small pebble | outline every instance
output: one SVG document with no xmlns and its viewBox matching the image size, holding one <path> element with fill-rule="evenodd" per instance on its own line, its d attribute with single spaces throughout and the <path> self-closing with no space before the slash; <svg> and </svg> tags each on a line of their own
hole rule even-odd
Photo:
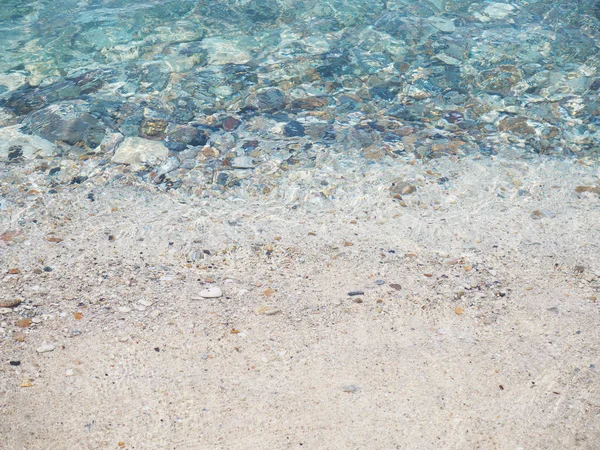
<svg viewBox="0 0 600 450">
<path fill-rule="evenodd" d="M 364 292 L 362 291 L 350 291 L 352 292 L 348 292 L 348 296 L 353 296 L 364 295 Z"/>
<path fill-rule="evenodd" d="M 18 299 L 12 299 L 8 300 L 0 300 L 0 308 L 12 308 L 17 306 L 21 304 L 22 300 Z"/>
<path fill-rule="evenodd" d="M 385 284 L 385 281 L 383 280 L 377 280 L 376 279 L 375 284 L 380 286 Z"/>
<path fill-rule="evenodd" d="M 44 344 L 39 347 L 35 350 L 39 353 L 44 353 L 53 351 L 55 348 L 55 346 L 51 344 Z"/>
<path fill-rule="evenodd" d="M 26 328 L 30 326 L 32 322 L 33 321 L 29 318 L 23 318 L 16 321 L 16 326 L 22 328 Z"/>
<path fill-rule="evenodd" d="M 548 218 L 552 218 L 556 217 L 556 213 L 550 210 L 535 210 L 531 213 L 531 217 L 534 219 Z"/>
<path fill-rule="evenodd" d="M 20 366 L 21 362 L 17 360 L 13 360 L 15 361 L 10 361 L 10 365 L 13 366 Z"/>
<path fill-rule="evenodd" d="M 281 310 L 274 306 L 264 305 L 259 307 L 255 310 L 256 314 L 261 315 L 265 315 L 269 316 L 271 315 L 275 315 L 281 312 Z"/>
<path fill-rule="evenodd" d="M 343 392 L 350 393 L 356 393 L 359 389 L 357 385 L 351 384 L 353 385 L 346 385 L 342 387 Z"/>
<path fill-rule="evenodd" d="M 195 300 L 203 298 L 218 298 L 222 296 L 222 290 L 218 287 L 210 287 L 199 292 L 198 295 L 200 297 L 193 297 L 191 298 Z"/>
<path fill-rule="evenodd" d="M 68 376 L 72 376 L 74 375 L 74 371 L 72 369 L 68 369 L 65 371 L 65 375 Z"/>
</svg>

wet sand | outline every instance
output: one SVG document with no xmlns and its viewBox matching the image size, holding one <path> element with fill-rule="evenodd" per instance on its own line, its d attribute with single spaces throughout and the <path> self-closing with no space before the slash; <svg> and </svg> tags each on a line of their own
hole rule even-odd
<svg viewBox="0 0 600 450">
<path fill-rule="evenodd" d="M 339 180 L 362 177 L 335 190 L 335 199 L 319 196 L 294 173 L 286 174 L 279 189 L 260 198 L 242 197 L 220 200 L 138 186 L 69 185 L 53 194 L 33 193 L 4 182 L 0 219 L 1 301 L 22 300 L 19 306 L 2 309 L 0 351 L 0 449 L 222 449 L 299 448 L 332 449 L 594 449 L 600 447 L 600 332 L 598 314 L 600 222 L 598 167 L 573 160 L 519 160 L 498 158 L 440 159 L 370 171 L 339 173 Z M 417 189 L 396 199 L 390 187 L 400 179 Z M 220 287 L 221 298 L 198 297 L 206 287 Z"/>
</svg>

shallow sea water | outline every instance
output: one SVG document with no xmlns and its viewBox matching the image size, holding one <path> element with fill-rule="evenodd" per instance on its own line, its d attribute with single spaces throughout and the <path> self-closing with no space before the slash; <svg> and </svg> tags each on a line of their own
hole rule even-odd
<svg viewBox="0 0 600 450">
<path fill-rule="evenodd" d="M 600 141 L 598 51 L 600 40 L 600 4 L 594 0 L 513 2 L 342 0 L 325 1 L 253 0 L 189 1 L 90 0 L 86 1 L 36 1 L 4 0 L 0 15 L 0 153 L 3 175 L 49 189 L 71 184 L 123 182 L 138 183 L 164 190 L 180 188 L 199 196 L 267 195 L 280 189 L 284 179 L 309 186 L 318 197 L 333 198 L 336 185 L 345 174 L 355 174 L 356 184 L 365 171 L 394 172 L 395 168 L 437 158 L 492 157 L 524 158 L 551 157 L 595 161 Z"/>
</svg>

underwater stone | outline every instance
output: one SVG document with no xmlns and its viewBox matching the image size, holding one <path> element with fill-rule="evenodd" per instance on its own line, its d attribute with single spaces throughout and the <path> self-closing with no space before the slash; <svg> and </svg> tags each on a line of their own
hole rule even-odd
<svg viewBox="0 0 600 450">
<path fill-rule="evenodd" d="M 169 153 L 169 151 L 165 145 L 158 141 L 154 141 L 137 137 L 127 137 L 118 148 L 110 161 L 121 164 L 138 165 L 142 164 L 155 165 L 166 161 Z"/>
<path fill-rule="evenodd" d="M 285 95 L 278 89 L 268 89 L 267 91 L 251 96 L 246 103 L 246 107 L 264 112 L 269 111 L 277 111 L 282 109 L 286 106 Z"/>
<path fill-rule="evenodd" d="M 28 127 L 32 132 L 49 141 L 53 142 L 60 141 L 71 145 L 89 149 L 96 148 L 102 141 L 106 134 L 106 127 L 98 118 L 86 111 L 86 105 L 78 104 L 55 104 L 41 110 L 33 114 L 27 121 Z"/>
<path fill-rule="evenodd" d="M 496 93 L 506 95 L 510 95 L 517 84 L 523 80 L 523 72 L 515 66 L 511 65 L 501 65 L 492 69 L 481 72 L 478 78 L 478 86 L 482 89 L 491 93 Z"/>
<path fill-rule="evenodd" d="M 10 127 L 0 128 L 0 161 L 7 161 L 11 159 L 16 159 L 15 154 L 20 158 L 32 159 L 38 156 L 51 157 L 56 153 L 57 147 L 52 143 L 38 136 L 24 134 L 20 130 L 20 125 Z"/>
<path fill-rule="evenodd" d="M 145 138 L 152 139 L 164 139 L 165 135 L 165 131 L 169 123 L 166 120 L 153 118 L 147 118 L 141 123 L 140 128 L 140 136 Z"/>
<path fill-rule="evenodd" d="M 286 124 L 284 128 L 284 132 L 285 136 L 290 137 L 301 137 L 305 135 L 305 129 L 303 125 L 297 121 L 290 121 L 290 122 Z"/>
</svg>

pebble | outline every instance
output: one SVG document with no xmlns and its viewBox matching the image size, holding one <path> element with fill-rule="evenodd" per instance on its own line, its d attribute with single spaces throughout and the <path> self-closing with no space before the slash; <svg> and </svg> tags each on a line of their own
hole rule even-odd
<svg viewBox="0 0 600 450">
<path fill-rule="evenodd" d="M 303 125 L 299 122 L 297 121 L 292 121 L 288 123 L 287 123 L 284 128 L 284 132 L 285 136 L 290 137 L 301 137 L 305 135 L 305 129 Z"/>
<path fill-rule="evenodd" d="M 232 162 L 232 167 L 238 169 L 250 169 L 254 168 L 254 164 L 252 158 L 248 156 L 241 156 L 234 158 Z"/>
<path fill-rule="evenodd" d="M 23 300 L 17 299 L 11 299 L 9 300 L 0 300 L 0 308 L 13 308 L 21 304 Z"/>
<path fill-rule="evenodd" d="M 534 210 L 531 215 L 532 218 L 535 219 L 548 218 L 552 218 L 556 217 L 556 213 L 550 210 L 542 209 L 544 210 Z"/>
<path fill-rule="evenodd" d="M 380 286 L 385 284 L 385 281 L 383 280 L 377 280 L 376 279 L 375 284 Z"/>
<path fill-rule="evenodd" d="M 73 376 L 74 374 L 74 373 L 73 369 L 68 369 L 65 371 L 65 375 L 68 376 Z"/>
<path fill-rule="evenodd" d="M 436 16 L 433 16 L 428 18 L 429 23 L 435 28 L 443 32 L 448 33 L 453 33 L 456 29 L 453 19 L 448 19 Z"/>
<path fill-rule="evenodd" d="M 50 142 L 40 137 L 25 134 L 20 131 L 22 125 L 18 125 L 10 127 L 0 128 L 0 161 L 8 161 L 11 153 L 11 149 L 16 147 L 19 148 L 19 158 L 34 159 L 37 155 L 48 157 L 52 157 L 57 150 L 56 146 Z"/>
<path fill-rule="evenodd" d="M 169 152 L 166 146 L 162 142 L 136 137 L 127 137 L 117 149 L 111 160 L 115 163 L 131 165 L 141 165 L 145 164 L 154 165 L 166 162 Z"/>
<path fill-rule="evenodd" d="M 492 19 L 500 20 L 505 18 L 512 14 L 515 9 L 515 7 L 509 4 L 503 3 L 490 3 L 484 10 L 485 14 Z"/>
<path fill-rule="evenodd" d="M 343 392 L 350 393 L 356 393 L 359 389 L 360 388 L 356 385 L 352 384 L 350 385 L 346 385 L 342 387 Z"/>
<path fill-rule="evenodd" d="M 393 196 L 400 195 L 408 195 L 413 193 L 417 190 L 416 186 L 402 180 L 398 180 L 400 181 L 393 182 L 390 188 L 390 192 Z"/>
<path fill-rule="evenodd" d="M 218 298 L 222 296 L 222 292 L 221 288 L 217 287 L 210 287 L 199 292 L 198 294 L 199 298 L 198 297 L 194 297 L 191 299 L 210 298 Z"/>
<path fill-rule="evenodd" d="M 266 305 L 262 305 L 255 310 L 256 314 L 261 315 L 266 315 L 270 316 L 271 315 L 275 315 L 281 312 L 282 311 L 278 308 L 274 306 Z"/>
<path fill-rule="evenodd" d="M 353 296 L 364 295 L 364 291 L 350 291 L 352 292 L 348 292 L 348 296 Z"/>
<path fill-rule="evenodd" d="M 55 348 L 55 346 L 51 344 L 44 344 L 39 347 L 35 350 L 39 353 L 44 353 L 53 351 Z"/>
</svg>

